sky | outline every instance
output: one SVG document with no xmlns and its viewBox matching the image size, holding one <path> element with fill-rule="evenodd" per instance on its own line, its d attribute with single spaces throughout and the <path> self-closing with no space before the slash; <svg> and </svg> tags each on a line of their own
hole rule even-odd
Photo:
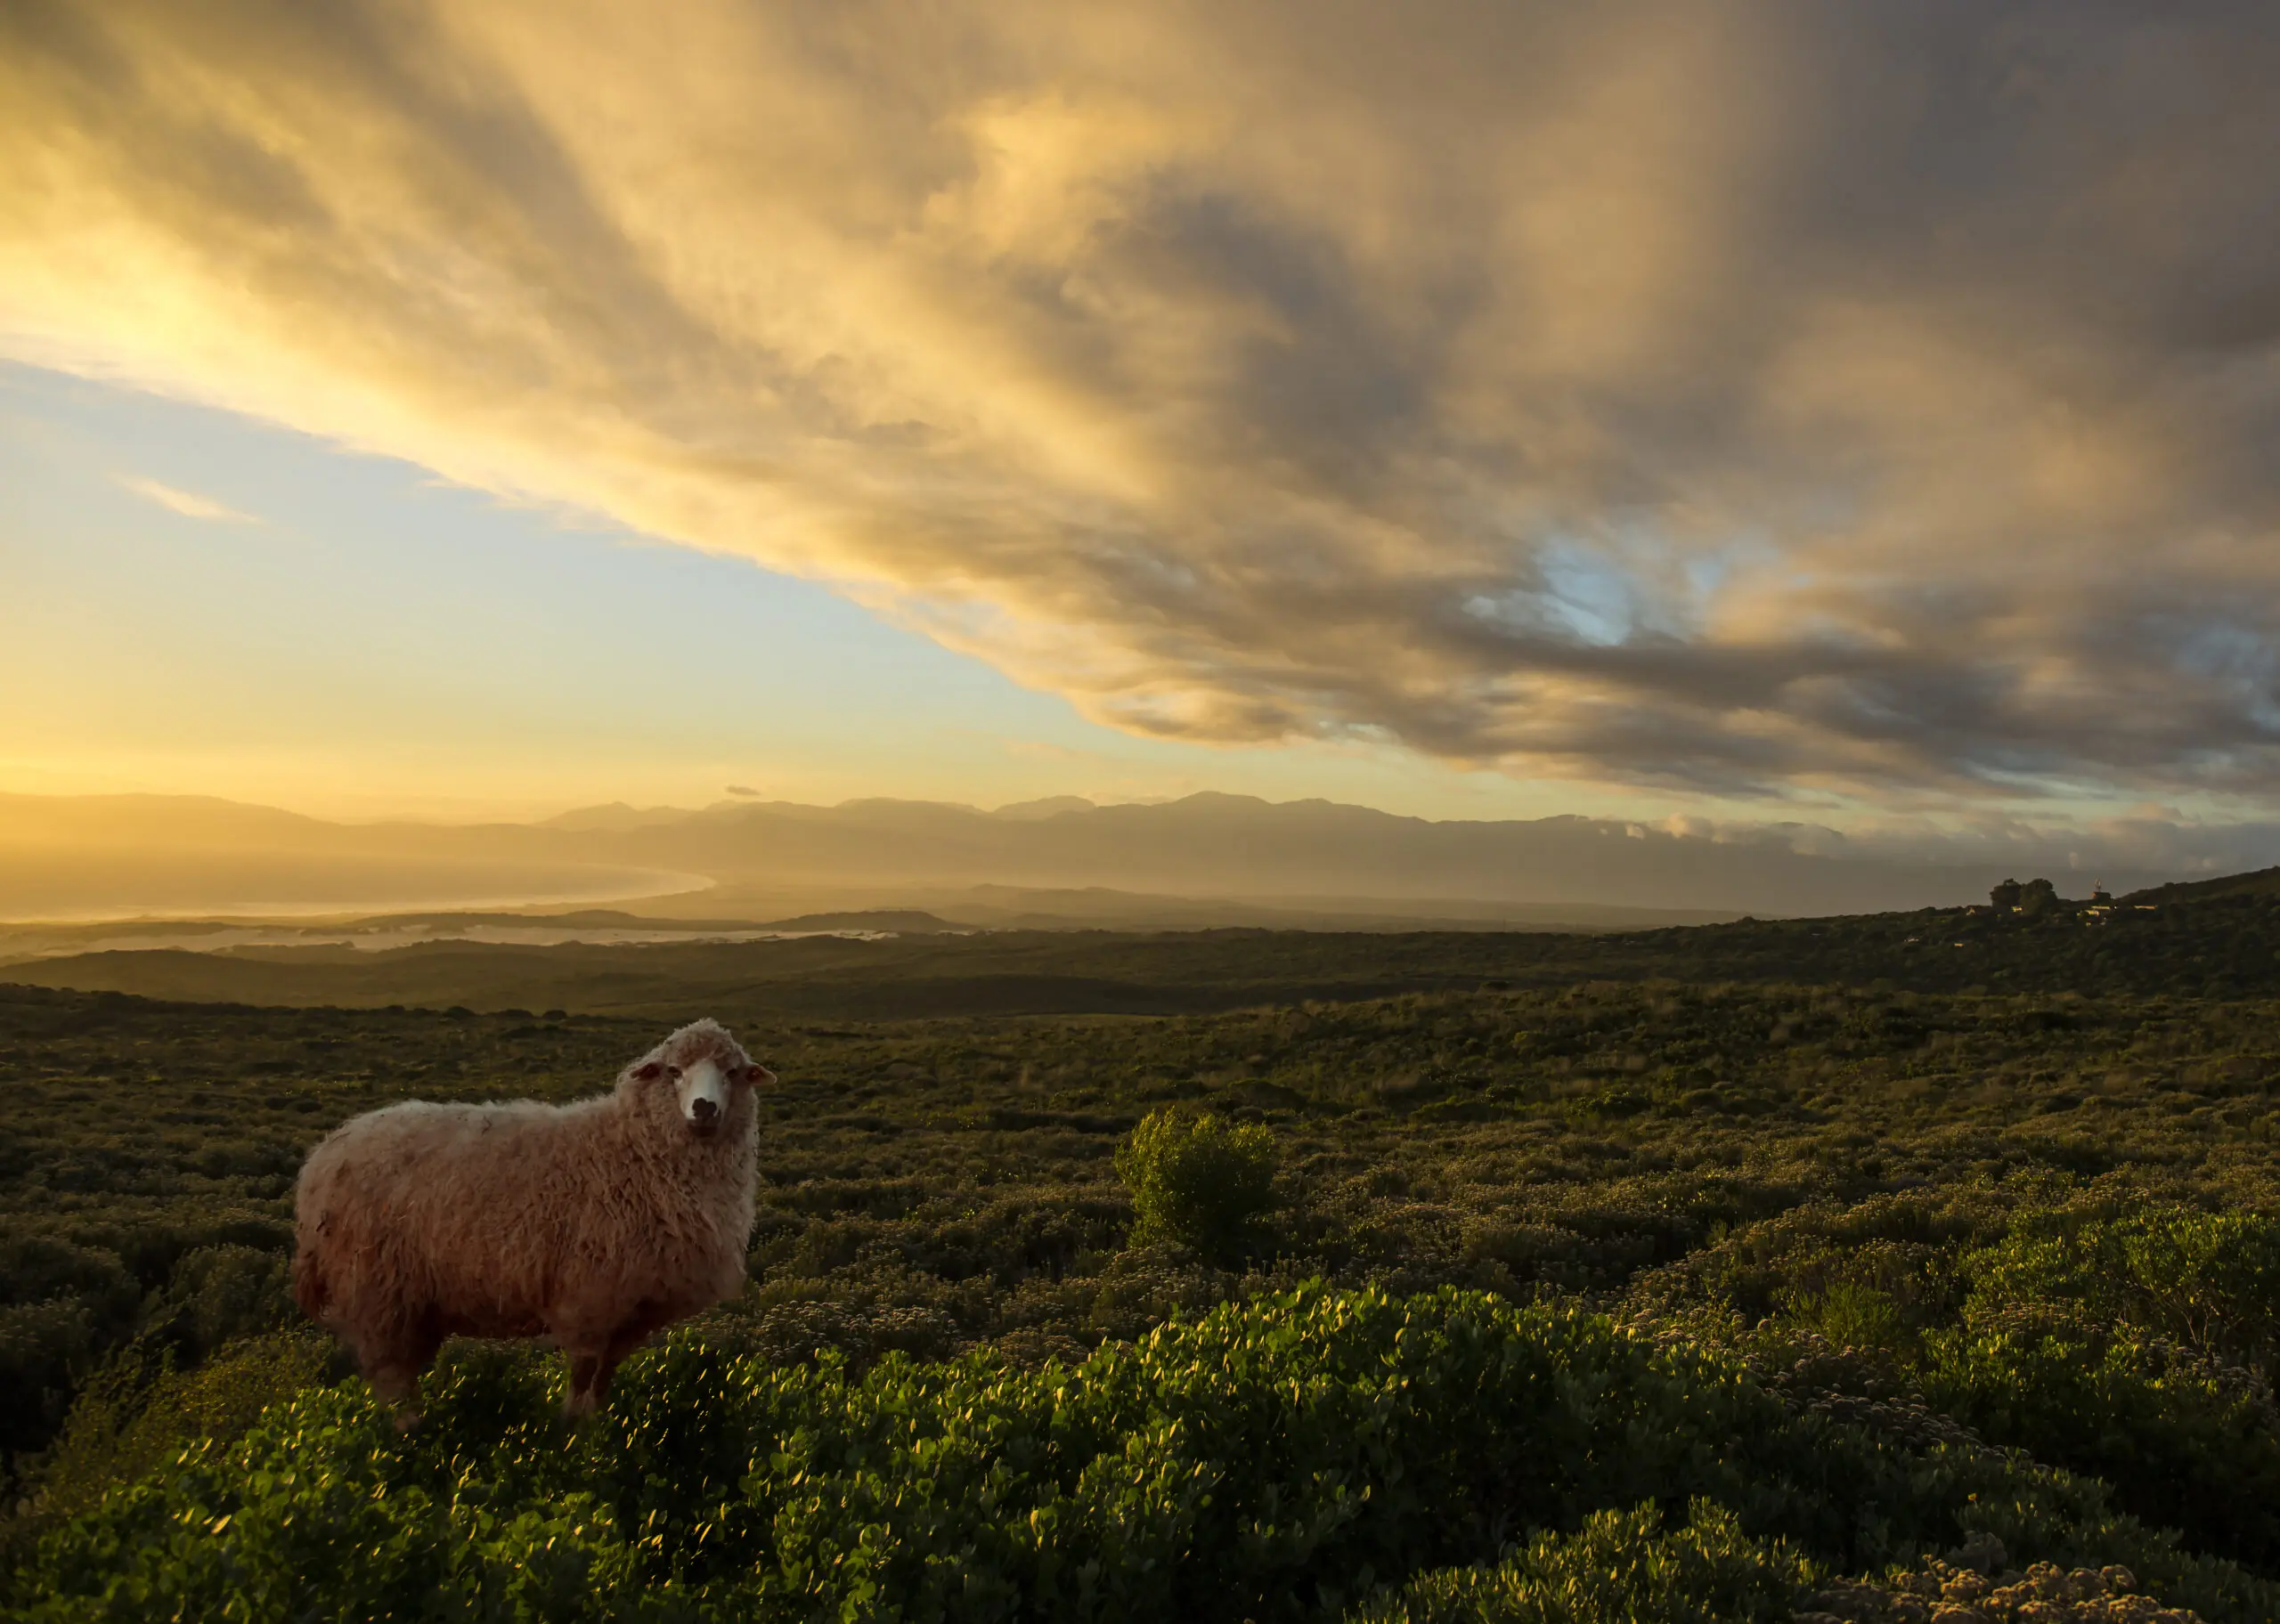
<svg viewBox="0 0 2280 1624">
<path fill-rule="evenodd" d="M 225 4 L 18 0 L 0 15 L 0 788 L 191 790 L 346 814 L 491 815 L 607 800 L 696 804 L 740 787 L 786 799 L 1320 795 L 1442 817 L 1598 814 L 1893 827 L 2271 822 L 2280 761 L 2280 12 L 2265 4 L 1984 4 L 991 5 Z"/>
<path fill-rule="evenodd" d="M 742 559 L 656 541 L 594 515 L 510 502 L 423 470 L 218 409 L 18 365 L 0 372 L 0 790 L 37 793 L 202 792 L 346 818 L 517 819 L 611 801 L 697 807 L 739 795 L 824 803 L 882 794 L 995 806 L 1066 793 L 1106 801 L 1168 799 L 1211 787 L 1284 800 L 1312 794 L 1437 816 L 1537 816 L 1558 803 L 1526 780 L 1419 760 L 1395 747 L 1349 743 L 1259 751 L 1142 736 L 1085 719 L 1063 697 L 1035 690 L 825 588 Z"/>
</svg>

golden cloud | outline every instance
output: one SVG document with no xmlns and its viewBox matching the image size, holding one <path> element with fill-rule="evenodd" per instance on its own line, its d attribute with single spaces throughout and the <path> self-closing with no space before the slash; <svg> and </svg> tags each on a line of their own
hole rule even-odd
<svg viewBox="0 0 2280 1624">
<path fill-rule="evenodd" d="M 1742 791 L 1905 784 L 1951 792 L 2128 782 L 2265 791 L 2280 767 L 2280 25 L 2268 7 L 1888 6 L 946 6 L 257 4 L 27 0 L 0 14 L 0 346 L 19 359 L 137 380 L 419 462 L 474 486 L 599 510 L 653 534 L 818 578 L 1121 727 L 1215 742 L 1356 735 L 1507 768 Z"/>
<path fill-rule="evenodd" d="M 119 482 L 123 487 L 177 515 L 203 521 L 232 523 L 257 523 L 252 516 L 214 499 L 142 476 L 123 476 Z"/>
</svg>

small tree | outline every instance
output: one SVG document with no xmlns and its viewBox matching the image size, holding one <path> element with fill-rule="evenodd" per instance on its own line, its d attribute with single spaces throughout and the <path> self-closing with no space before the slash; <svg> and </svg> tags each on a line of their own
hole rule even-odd
<svg viewBox="0 0 2280 1624">
<path fill-rule="evenodd" d="M 1998 912 L 2006 912 L 2019 905 L 2023 888 L 2015 879 L 2008 878 L 1991 889 L 1991 900 Z"/>
<path fill-rule="evenodd" d="M 2055 885 L 2048 879 L 2038 878 L 2029 881 L 2023 889 L 2020 900 L 2021 910 L 2030 916 L 2038 916 L 2056 906 L 2058 899 Z"/>
<path fill-rule="evenodd" d="M 1134 1244 L 1173 1243 L 1210 1256 L 1227 1257 L 1240 1252 L 1259 1216 L 1274 1205 L 1273 1184 L 1279 1154 L 1273 1136 L 1263 1125 L 1231 1123 L 1211 1113 L 1190 1117 L 1171 1110 L 1159 1110 L 1144 1120 L 1117 1149 L 1114 1165 L 1132 1194 L 1137 1219 L 1131 1235 Z"/>
</svg>

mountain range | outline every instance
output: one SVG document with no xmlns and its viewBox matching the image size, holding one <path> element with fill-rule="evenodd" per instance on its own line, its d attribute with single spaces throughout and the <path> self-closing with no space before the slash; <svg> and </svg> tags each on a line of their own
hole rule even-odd
<svg viewBox="0 0 2280 1624">
<path fill-rule="evenodd" d="M 926 908 L 957 922 L 1191 928 L 1215 923 L 1354 924 L 1399 921 L 1615 929 L 1731 917 L 1863 913 L 1973 900 L 2007 873 L 2004 862 L 1934 862 L 1801 851 L 1777 830 L 1727 840 L 1581 816 L 1525 821 L 1434 821 L 1322 800 L 1282 802 L 1206 792 L 1168 803 L 1096 806 L 1071 796 L 985 810 L 944 803 L 869 799 L 826 807 L 742 799 L 696 810 L 596 806 L 529 824 L 345 824 L 221 800 L 136 795 L 70 798 L 0 794 L 0 920 L 316 914 L 444 907 L 546 907 L 638 900 L 642 914 L 762 922 L 792 914 L 888 907 Z M 2118 890 L 2176 880 L 2173 873 L 2114 871 L 2097 877 Z"/>
</svg>

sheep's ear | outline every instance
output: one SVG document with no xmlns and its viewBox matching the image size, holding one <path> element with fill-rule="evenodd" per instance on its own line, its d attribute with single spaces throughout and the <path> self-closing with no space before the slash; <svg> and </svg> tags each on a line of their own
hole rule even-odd
<svg viewBox="0 0 2280 1624">
<path fill-rule="evenodd" d="M 775 1084 L 778 1080 L 776 1075 L 757 1062 L 753 1062 L 748 1068 L 745 1080 L 751 1085 L 762 1086 Z"/>
<path fill-rule="evenodd" d="M 649 1060 L 639 1067 L 633 1075 L 640 1081 L 654 1081 L 663 1075 L 664 1068 L 663 1062 L 656 1060 Z"/>
</svg>

